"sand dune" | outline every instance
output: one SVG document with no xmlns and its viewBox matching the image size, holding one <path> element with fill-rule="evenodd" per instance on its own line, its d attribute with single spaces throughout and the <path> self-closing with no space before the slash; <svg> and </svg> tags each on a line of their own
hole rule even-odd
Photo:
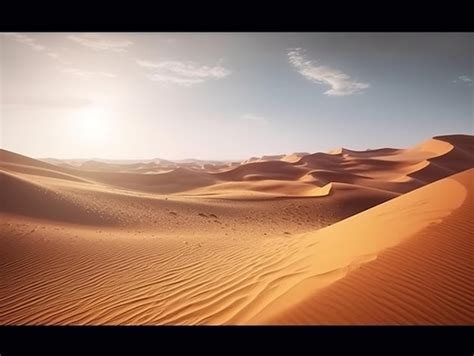
<svg viewBox="0 0 474 356">
<path fill-rule="evenodd" d="M 156 174 L 121 173 L 119 172 L 81 172 L 77 175 L 103 183 L 110 185 L 133 190 L 155 192 L 155 193 L 166 194 L 189 190 L 198 187 L 211 185 L 216 183 L 216 179 L 208 173 L 204 172 L 197 172 L 193 170 L 184 168 L 177 168 L 170 171 Z"/>
<path fill-rule="evenodd" d="M 439 136 L 409 149 L 381 149 L 361 151 L 342 149 L 331 154 L 319 153 L 304 155 L 297 153 L 291 158 L 285 159 L 286 155 L 264 156 L 249 163 L 244 162 L 237 166 L 194 160 L 182 162 L 183 166 L 169 166 L 169 161 L 165 161 L 167 165 L 158 165 L 154 162 L 125 164 L 121 165 L 95 161 L 82 162 L 82 166 L 71 169 L 52 165 L 6 151 L 2 151 L 0 166 L 10 171 L 50 176 L 59 173 L 68 175 L 69 179 L 95 182 L 132 190 L 166 194 L 190 192 L 193 196 L 199 195 L 201 187 L 203 196 L 209 196 L 209 190 L 216 196 L 221 191 L 223 197 L 240 195 L 243 186 L 236 184 L 224 184 L 230 182 L 255 182 L 254 186 L 247 185 L 250 191 L 264 191 L 273 195 L 298 195 L 297 190 L 301 191 L 301 196 L 308 196 L 308 192 L 331 183 L 339 183 L 354 184 L 354 188 L 362 186 L 397 193 L 404 193 L 434 181 L 474 166 L 474 159 L 472 153 L 472 136 L 463 135 Z M 260 183 L 267 180 L 288 181 L 289 185 L 299 185 L 302 189 L 280 189 L 282 184 L 273 184 L 275 191 L 268 191 L 268 185 Z M 31 167 L 47 170 L 33 172 Z M 294 184 L 297 180 L 302 184 Z M 200 165 L 194 166 L 197 161 Z"/>
<path fill-rule="evenodd" d="M 294 185 L 294 180 L 303 183 L 301 187 L 308 184 L 320 187 L 325 186 L 330 183 L 338 183 L 353 184 L 355 189 L 362 187 L 382 190 L 396 194 L 404 193 L 460 171 L 474 167 L 474 159 L 472 153 L 472 136 L 460 135 L 436 137 L 410 149 L 392 149 L 388 148 L 363 151 L 357 151 L 342 149 L 331 154 L 317 153 L 302 156 L 297 160 L 279 160 L 255 161 L 243 164 L 233 169 L 212 175 L 217 179 L 216 183 L 232 181 L 247 181 L 282 180 L 293 181 L 287 185 Z M 241 190 L 241 184 L 221 184 L 213 187 L 206 186 L 200 189 L 193 189 L 192 194 L 197 195 L 201 191 L 204 196 L 210 191 L 218 191 L 226 195 L 237 195 L 228 191 L 234 189 Z M 274 194 L 287 194 L 275 185 Z M 310 188 L 301 188 L 301 195 L 308 196 L 307 192 Z M 340 185 L 333 185 L 333 190 L 337 190 Z M 259 184 L 255 184 L 254 190 L 259 190 Z"/>
<path fill-rule="evenodd" d="M 297 162 L 300 158 L 304 156 L 309 155 L 309 153 L 305 152 L 294 152 L 294 153 L 286 155 L 283 156 L 280 160 L 288 162 L 293 163 Z"/>
<path fill-rule="evenodd" d="M 251 245 L 244 239 L 180 238 L 159 233 L 131 234 L 114 230 L 95 231 L 71 225 L 56 226 L 35 220 L 23 226 L 13 219 L 3 226 L 2 268 L 9 276 L 2 294 L 2 323 L 12 324 L 134 324 L 253 323 L 286 322 L 308 322 L 308 319 L 286 319 L 286 315 L 300 315 L 288 311 L 289 304 L 299 306 L 319 290 L 324 291 L 337 286 L 337 281 L 359 266 L 382 261 L 383 254 L 377 259 L 379 253 L 429 229 L 442 229 L 438 236 L 438 253 L 447 249 L 452 255 L 449 261 L 433 270 L 433 276 L 448 282 L 450 289 L 425 290 L 420 300 L 445 298 L 452 301 L 434 313 L 428 313 L 430 322 L 444 322 L 437 315 L 447 315 L 461 323 L 473 318 L 468 292 L 472 290 L 471 244 L 468 225 L 457 237 L 461 242 L 445 242 L 441 232 L 449 230 L 444 221 L 452 211 L 467 214 L 465 202 L 474 174 L 474 169 L 454 177 L 442 180 L 373 208 L 324 229 L 289 238 L 285 236 L 264 238 Z M 398 290 L 401 305 L 399 315 L 410 314 L 413 307 L 405 307 L 405 298 L 413 298 L 409 284 Z M 395 274 L 393 267 L 416 255 L 399 253 L 399 260 L 391 261 L 388 277 Z M 393 305 L 382 305 L 379 312 L 391 316 Z M 450 313 L 451 308 L 458 308 L 463 317 Z M 413 314 L 407 321 L 426 320 Z M 15 225 L 15 235 L 5 233 Z M 427 255 L 425 262 L 433 263 L 433 256 Z M 383 268 L 374 278 L 385 276 Z M 16 254 L 22 251 L 20 260 Z M 330 313 L 335 319 L 338 313 Z"/>
<path fill-rule="evenodd" d="M 87 164 L 87 168 L 54 165 L 2 150 L 0 164 L 0 267 L 4 276 L 0 285 L 0 324 L 137 324 L 354 323 L 472 323 L 474 319 L 471 224 L 474 171 L 474 136 L 455 135 L 438 137 L 411 148 L 356 151 L 341 149 L 332 153 L 297 154 L 289 159 L 279 155 L 232 166 L 210 162 L 181 162 L 197 166 L 178 166 L 161 173 L 152 173 L 160 167 L 156 162 L 140 162 Z"/>
<path fill-rule="evenodd" d="M 245 164 L 225 172 L 215 174 L 215 176 L 222 180 L 229 181 L 236 181 L 259 180 L 269 179 L 288 180 L 295 180 L 302 176 L 306 171 L 289 163 L 280 161 L 265 161 L 263 162 L 258 162 Z"/>
<path fill-rule="evenodd" d="M 44 162 L 22 155 L 15 153 L 2 149 L 0 149 L 0 161 L 2 164 L 6 163 L 36 167 L 41 167 L 39 168 L 62 170 L 55 165 Z"/>
<path fill-rule="evenodd" d="M 330 194 L 332 185 L 329 183 L 319 187 L 312 184 L 307 184 L 303 182 L 288 180 L 267 179 L 263 180 L 259 179 L 255 181 L 251 180 L 251 182 L 245 181 L 235 181 L 216 184 L 203 188 L 199 188 L 195 190 L 186 191 L 183 196 L 196 196 L 217 197 L 221 199 L 260 199 L 283 198 L 322 197 Z"/>
<path fill-rule="evenodd" d="M 68 221 L 80 223 L 100 223 L 107 219 L 104 208 L 101 212 L 91 207 L 90 201 L 83 204 L 79 201 L 59 190 L 44 184 L 38 184 L 38 180 L 34 181 L 23 176 L 15 175 L 0 171 L 0 179 L 2 186 L 0 207 L 1 211 L 26 216 L 43 218 L 58 221 Z"/>
<path fill-rule="evenodd" d="M 406 198 L 406 211 L 393 209 L 392 205 L 395 201 L 387 202 L 385 206 L 391 208 L 392 219 L 387 215 L 369 225 L 374 235 L 364 232 L 364 238 L 386 241 L 394 237 L 401 240 L 400 244 L 385 250 L 375 257 L 373 261 L 358 267 L 339 281 L 279 313 L 269 317 L 264 323 L 289 324 L 461 324 L 471 325 L 474 320 L 474 267 L 473 263 L 474 249 L 473 233 L 474 229 L 474 170 L 472 169 L 400 197 L 400 201 Z M 452 202 L 457 205 L 451 197 L 456 194 L 465 195 L 461 205 L 453 210 L 451 214 L 437 221 L 440 211 L 436 211 L 437 205 L 430 201 L 430 216 L 425 209 L 420 209 L 423 195 L 430 196 L 438 195 L 444 194 L 438 208 L 444 209 Z M 418 220 L 432 221 L 429 225 L 416 232 L 399 225 L 404 223 L 406 218 L 412 220 L 413 226 L 420 227 Z M 412 204 L 420 215 L 404 215 L 411 211 L 408 199 L 412 199 Z M 380 206 L 366 212 L 368 214 L 380 214 Z M 398 225 L 381 227 L 378 223 L 385 223 L 389 220 Z M 341 228 L 342 223 L 333 225 L 335 229 Z"/>
</svg>

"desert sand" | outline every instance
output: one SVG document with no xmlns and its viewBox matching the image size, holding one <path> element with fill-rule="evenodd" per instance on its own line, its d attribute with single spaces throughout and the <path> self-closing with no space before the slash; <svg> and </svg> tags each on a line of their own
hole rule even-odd
<svg viewBox="0 0 474 356">
<path fill-rule="evenodd" d="M 192 160 L 174 162 L 158 159 L 140 162 L 109 162 L 98 160 L 37 160 L 4 150 L 0 150 L 0 270 L 0 325 L 195 324 L 474 324 L 473 218 L 474 137 L 466 135 L 436 136 L 412 148 L 385 148 L 362 151 L 339 148 L 326 153 L 298 153 L 256 157 L 240 162 L 223 162 Z"/>
</svg>

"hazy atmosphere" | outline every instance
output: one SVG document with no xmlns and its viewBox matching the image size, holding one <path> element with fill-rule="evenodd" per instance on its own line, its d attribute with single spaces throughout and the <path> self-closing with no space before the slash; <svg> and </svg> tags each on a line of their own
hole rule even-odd
<svg viewBox="0 0 474 356">
<path fill-rule="evenodd" d="M 1 38 L 0 259 L 0 325 L 474 325 L 474 213 L 473 34 L 452 34 L 266 33 L 2 33 Z"/>
<path fill-rule="evenodd" d="M 1 39 L 1 147 L 35 157 L 78 158 L 162 158 L 243 159 L 256 155 L 289 153 L 300 151 L 326 151 L 343 145 L 354 150 L 385 146 L 404 147 L 412 145 L 425 138 L 441 134 L 473 132 L 473 35 L 457 33 L 439 34 L 275 33 L 3 33 Z"/>
</svg>

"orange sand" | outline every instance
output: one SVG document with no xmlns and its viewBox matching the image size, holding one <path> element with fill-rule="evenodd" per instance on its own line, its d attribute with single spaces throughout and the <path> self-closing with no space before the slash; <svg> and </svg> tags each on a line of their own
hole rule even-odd
<svg viewBox="0 0 474 356">
<path fill-rule="evenodd" d="M 81 165 L 58 161 L 54 165 L 2 150 L 0 154 L 0 267 L 2 274 L 0 289 L 0 324 L 190 324 L 331 323 L 472 324 L 474 317 L 472 255 L 472 182 L 474 178 L 474 136 L 454 135 L 434 138 L 410 149 L 384 149 L 365 151 L 341 149 L 327 153 L 266 156 L 237 164 L 193 161 L 178 164 L 171 162 L 126 163 L 85 162 Z"/>
</svg>

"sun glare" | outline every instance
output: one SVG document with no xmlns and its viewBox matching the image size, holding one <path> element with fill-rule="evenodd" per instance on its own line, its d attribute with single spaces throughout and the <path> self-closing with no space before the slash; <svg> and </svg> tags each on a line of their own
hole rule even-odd
<svg viewBox="0 0 474 356">
<path fill-rule="evenodd" d="M 110 114 L 106 109 L 99 107 L 88 107 L 78 111 L 74 116 L 74 123 L 75 129 L 77 136 L 83 140 L 87 140 L 91 141 L 102 140 L 107 137 L 110 126 L 109 122 L 110 118 Z"/>
</svg>

